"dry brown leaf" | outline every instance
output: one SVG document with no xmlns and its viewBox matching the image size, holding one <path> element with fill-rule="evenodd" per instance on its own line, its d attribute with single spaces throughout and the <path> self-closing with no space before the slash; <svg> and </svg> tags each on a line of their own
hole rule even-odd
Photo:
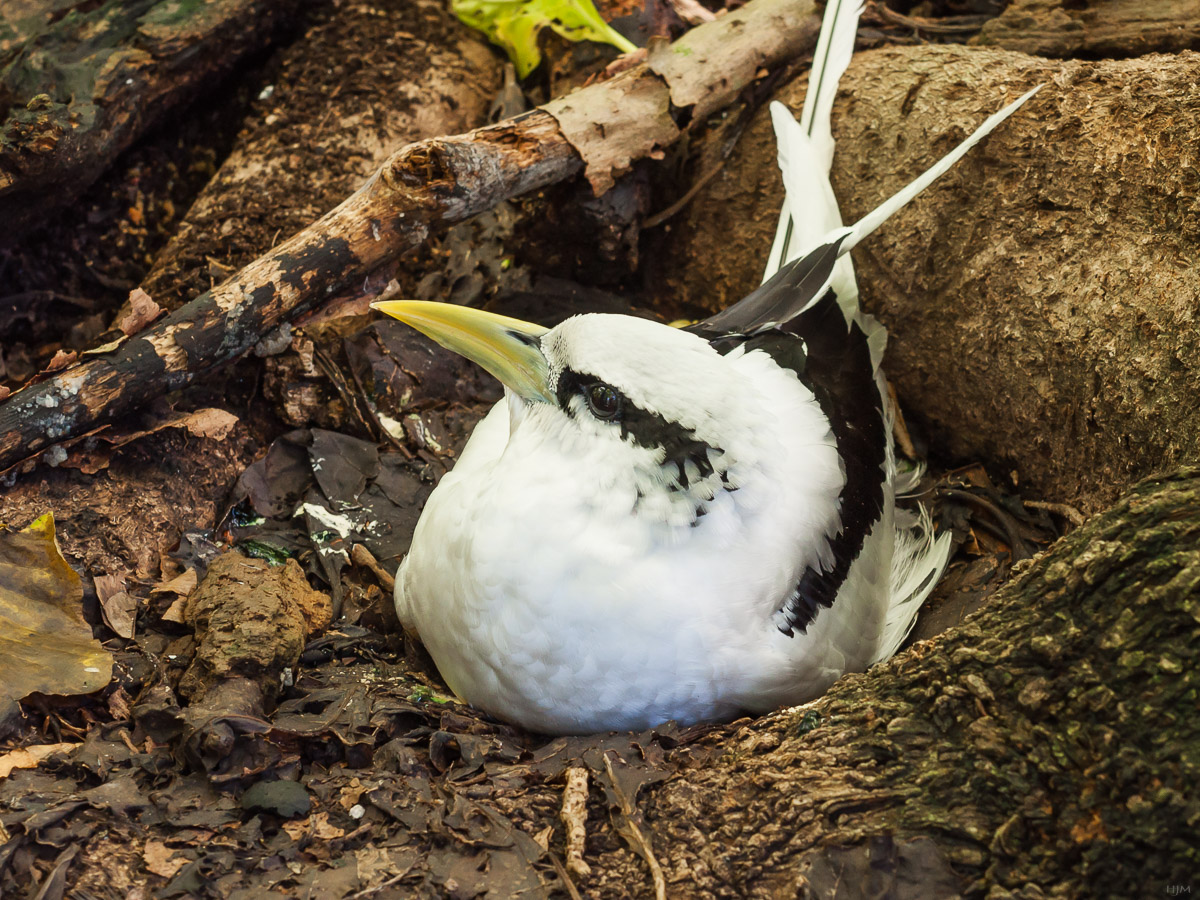
<svg viewBox="0 0 1200 900">
<path fill-rule="evenodd" d="M 161 315 L 164 310 L 139 286 L 130 292 L 129 299 L 131 311 L 119 320 L 117 326 L 127 337 L 142 330 Z"/>
<path fill-rule="evenodd" d="M 118 339 L 84 351 L 82 355 L 86 357 L 89 356 L 101 355 L 112 352 L 120 346 L 126 339 L 126 336 Z"/>
<path fill-rule="evenodd" d="M 344 809 L 348 810 L 359 803 L 360 799 L 366 788 L 358 778 L 353 778 L 350 782 L 340 793 L 338 800 L 339 805 Z"/>
<path fill-rule="evenodd" d="M 128 640 L 134 637 L 138 600 L 126 592 L 122 591 L 113 596 L 101 606 L 102 618 L 115 634 Z"/>
<path fill-rule="evenodd" d="M 197 585 L 197 574 L 194 568 L 188 568 L 171 580 L 157 585 L 151 589 L 151 594 L 173 593 L 185 598 Z"/>
<path fill-rule="evenodd" d="M 133 638 L 138 600 L 125 592 L 125 577 L 121 575 L 100 575 L 93 578 L 104 621 L 118 636 L 128 639 Z"/>
<path fill-rule="evenodd" d="M 109 695 L 107 702 L 108 709 L 112 718 L 116 721 L 123 721 L 131 719 L 132 700 L 122 687 L 119 687 Z"/>
<path fill-rule="evenodd" d="M 301 820 L 291 820 L 283 823 L 279 826 L 293 841 L 298 842 L 303 838 L 309 835 L 311 829 L 312 817 Z"/>
<path fill-rule="evenodd" d="M 53 514 L 47 513 L 20 532 L 0 532 L 0 722 L 14 712 L 19 701 L 34 692 L 52 695 L 88 694 L 109 684 L 114 659 L 92 635 L 92 629 L 82 615 L 83 592 L 80 577 L 63 558 L 56 542 Z"/>
<path fill-rule="evenodd" d="M 189 414 L 183 421 L 172 424 L 183 425 L 193 436 L 209 438 L 222 441 L 239 421 L 237 416 L 224 410 L 216 408 L 204 408 Z"/>
<path fill-rule="evenodd" d="M 161 620 L 180 624 L 185 624 L 185 617 L 184 613 L 186 602 L 186 597 L 181 597 L 174 601 L 171 605 L 163 614 Z"/>
<path fill-rule="evenodd" d="M 0 385 L 0 401 L 5 399 L 11 395 L 11 391 L 7 386 Z"/>
<path fill-rule="evenodd" d="M 13 750 L 0 757 L 0 778 L 4 778 L 10 775 L 13 770 L 20 769 L 34 768 L 43 760 L 56 753 L 63 752 L 68 752 L 80 744 L 68 742 L 30 746 Z"/>
<path fill-rule="evenodd" d="M 97 441 L 91 442 L 91 449 L 76 447 L 61 465 L 78 469 L 86 474 L 95 474 L 109 467 L 114 451 L 136 440 L 169 428 L 183 427 L 195 436 L 220 440 L 225 438 L 239 419 L 231 413 L 217 408 L 206 408 L 195 411 L 174 414 L 147 429 L 123 433 L 109 430 L 99 435 Z"/>
<path fill-rule="evenodd" d="M 93 579 L 98 599 L 102 605 L 113 596 L 124 591 L 126 582 L 125 575 L 109 575 L 95 575 Z"/>
<path fill-rule="evenodd" d="M 345 830 L 328 822 L 328 813 L 324 812 L 319 812 L 311 817 L 313 828 L 313 832 L 316 837 L 323 840 L 331 840 L 345 836 Z"/>
<path fill-rule="evenodd" d="M 70 351 L 59 349 L 43 371 L 43 373 L 47 373 L 57 371 L 65 368 L 74 363 L 78 358 L 78 354 L 74 351 Z"/>
<path fill-rule="evenodd" d="M 143 854 L 147 869 L 154 874 L 167 878 L 173 877 L 189 860 L 184 856 L 176 855 L 178 851 L 168 847 L 162 842 L 151 840 L 146 843 Z"/>
</svg>

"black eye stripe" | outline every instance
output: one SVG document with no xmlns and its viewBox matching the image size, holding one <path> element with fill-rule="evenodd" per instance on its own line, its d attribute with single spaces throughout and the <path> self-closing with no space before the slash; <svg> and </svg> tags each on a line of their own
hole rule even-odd
<svg viewBox="0 0 1200 900">
<path fill-rule="evenodd" d="M 618 424 L 622 438 L 644 448 L 661 450 L 663 454 L 662 467 L 669 476 L 668 490 L 690 487 L 685 465 L 690 460 L 702 479 L 714 474 L 714 463 L 720 471 L 722 487 L 728 491 L 737 490 L 729 481 L 725 471 L 726 461 L 714 462 L 725 455 L 721 447 L 709 444 L 684 425 L 669 420 L 655 412 L 643 409 L 622 395 Z M 571 400 L 595 384 L 608 385 L 597 377 L 565 368 L 559 376 L 556 386 L 556 396 L 560 407 L 569 415 L 573 415 Z"/>
<path fill-rule="evenodd" d="M 564 369 L 559 375 L 555 388 L 557 401 L 560 408 L 569 415 L 574 415 L 571 403 L 572 398 L 580 395 L 584 386 L 598 380 L 593 377 L 581 374 L 570 369 Z"/>
</svg>

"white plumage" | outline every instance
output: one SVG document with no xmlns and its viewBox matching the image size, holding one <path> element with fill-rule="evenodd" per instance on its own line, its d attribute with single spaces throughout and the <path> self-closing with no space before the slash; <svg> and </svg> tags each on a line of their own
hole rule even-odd
<svg viewBox="0 0 1200 900">
<path fill-rule="evenodd" d="M 833 148 L 828 121 L 836 83 L 851 56 L 859 8 L 856 1 L 829 4 L 801 124 L 777 104 L 773 109 L 787 196 L 764 287 L 727 311 L 685 331 L 626 316 L 583 314 L 550 330 L 462 308 L 409 301 L 378 306 L 482 364 L 507 384 L 506 396 L 477 427 L 458 463 L 431 494 L 396 579 L 396 604 L 401 621 L 418 632 L 453 692 L 478 708 L 536 731 L 563 733 L 645 728 L 667 720 L 713 720 L 810 700 L 847 671 L 858 671 L 894 653 L 947 561 L 948 539 L 933 540 L 928 522 L 894 510 L 897 479 L 890 438 L 890 410 L 878 366 L 884 330 L 860 312 L 848 249 L 882 221 L 875 213 L 844 229 L 828 177 Z M 894 211 L 920 189 L 911 186 L 884 205 Z M 1029 95 L 988 121 L 992 128 Z"/>
</svg>

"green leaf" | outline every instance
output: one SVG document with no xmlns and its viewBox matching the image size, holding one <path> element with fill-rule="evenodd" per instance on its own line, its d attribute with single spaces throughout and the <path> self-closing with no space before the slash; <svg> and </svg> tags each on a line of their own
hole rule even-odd
<svg viewBox="0 0 1200 900">
<path fill-rule="evenodd" d="M 536 40 L 542 28 L 549 27 L 562 37 L 574 41 L 588 40 L 607 43 L 624 52 L 634 51 L 637 47 L 610 27 L 596 10 L 591 0 L 452 0 L 453 10 L 461 21 L 487 35 L 490 40 L 505 49 L 516 68 L 519 77 L 524 78 L 537 67 L 542 57 Z"/>
<path fill-rule="evenodd" d="M 49 695 L 70 695 L 94 692 L 108 684 L 112 670 L 112 657 L 92 636 L 92 630 L 82 616 L 82 580 L 62 557 L 57 544 L 53 515 L 46 514 L 18 533 L 0 529 L 0 722 L 16 711 L 16 703 L 34 691 Z"/>
</svg>

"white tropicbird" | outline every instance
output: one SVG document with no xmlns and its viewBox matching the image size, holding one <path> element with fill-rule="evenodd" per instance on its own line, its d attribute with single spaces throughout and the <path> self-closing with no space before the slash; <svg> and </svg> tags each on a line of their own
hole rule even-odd
<svg viewBox="0 0 1200 900">
<path fill-rule="evenodd" d="M 539 732 L 567 733 L 646 728 L 667 720 L 715 720 L 811 700 L 846 672 L 859 671 L 894 654 L 947 562 L 949 537 L 933 539 L 927 520 L 896 513 L 893 497 L 913 479 L 897 475 L 891 439 L 892 412 L 879 368 L 885 330 L 859 310 L 849 251 L 1029 98 L 1033 90 L 993 116 L 935 167 L 853 226 L 843 227 L 828 177 L 834 148 L 828 120 L 836 85 L 853 52 L 860 0 L 830 0 L 800 123 L 777 103 L 772 108 L 787 196 L 764 284 L 733 307 L 684 330 L 625 315 L 578 314 L 553 329 L 441 302 L 386 301 L 374 305 L 483 366 L 506 386 L 505 396 L 479 424 L 454 468 L 430 495 L 397 576 L 395 600 L 400 620 L 419 634 L 450 688 L 472 706 Z"/>
</svg>

